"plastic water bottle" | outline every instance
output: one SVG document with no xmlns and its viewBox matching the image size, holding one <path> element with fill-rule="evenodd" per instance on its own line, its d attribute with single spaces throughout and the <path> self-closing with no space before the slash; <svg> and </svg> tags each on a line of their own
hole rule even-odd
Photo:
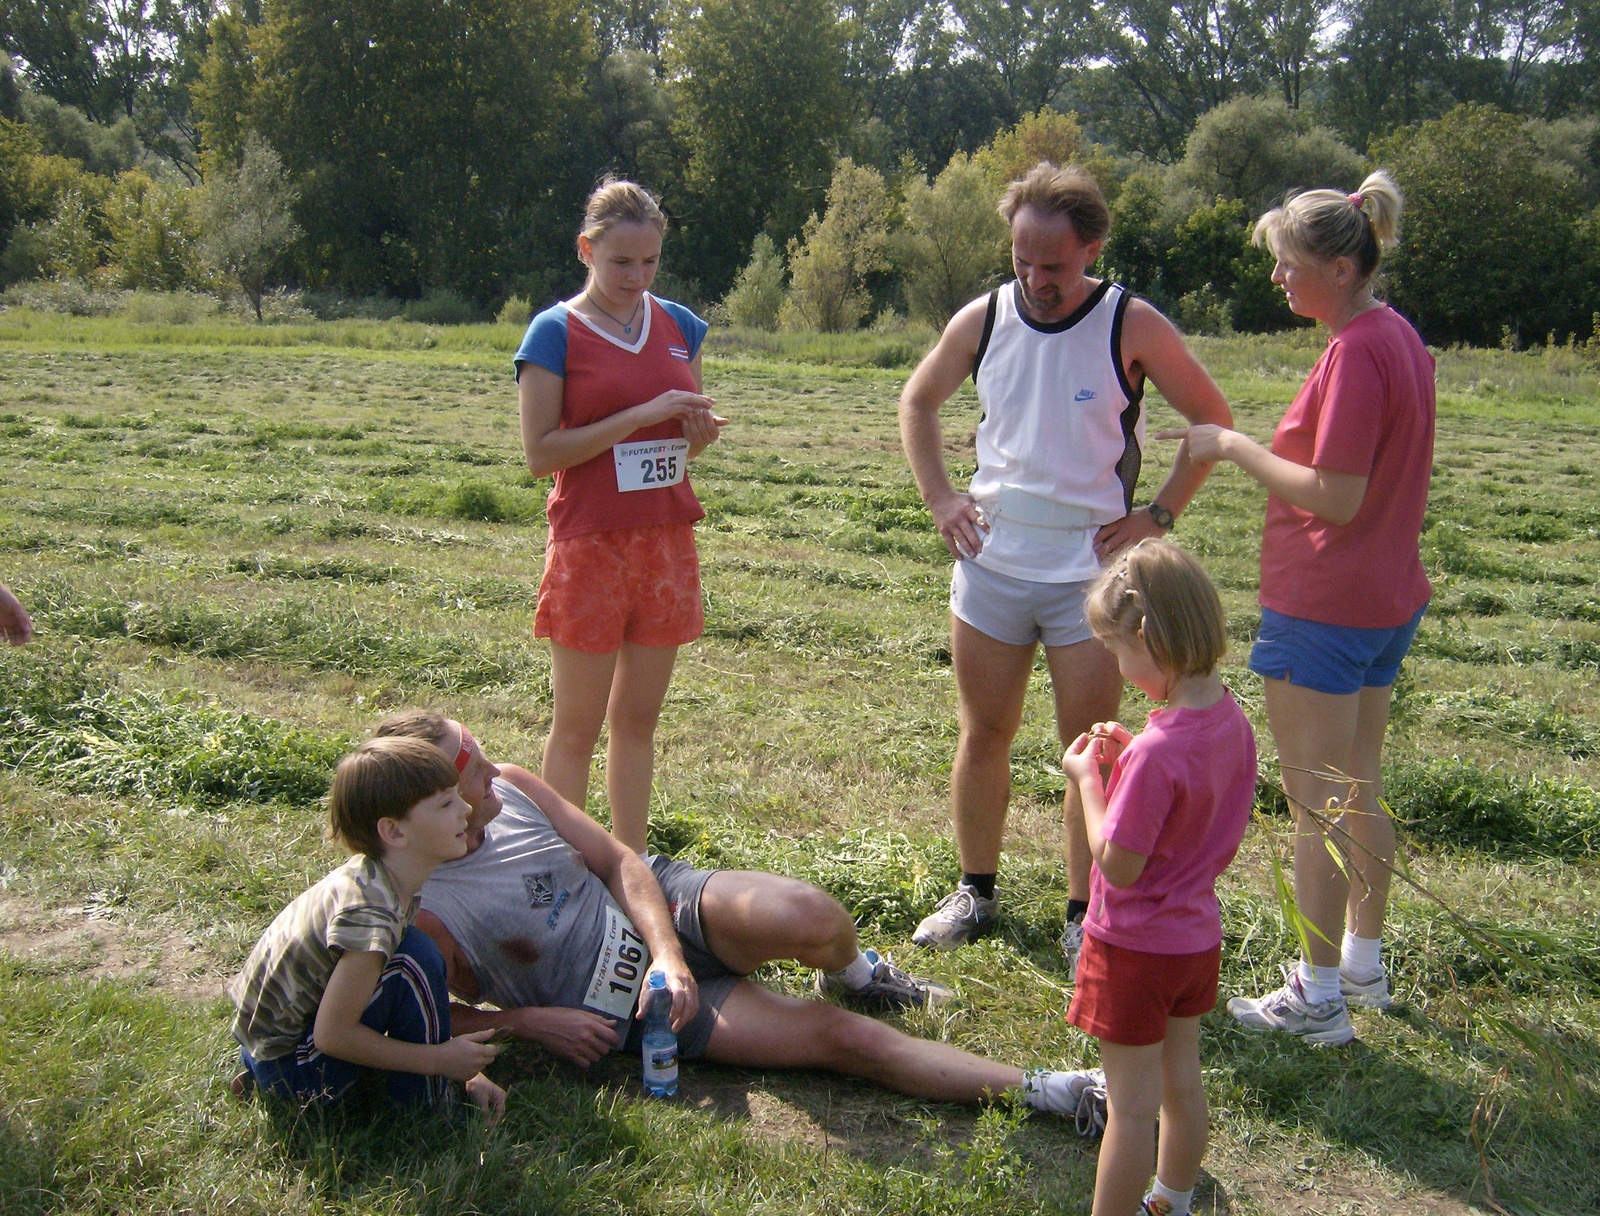
<svg viewBox="0 0 1600 1216">
<path fill-rule="evenodd" d="M 651 1097 L 668 1098 L 676 1095 L 678 1075 L 678 1041 L 671 1025 L 672 1001 L 664 973 L 652 970 L 647 979 L 647 997 L 642 1030 L 643 1089 Z"/>
</svg>

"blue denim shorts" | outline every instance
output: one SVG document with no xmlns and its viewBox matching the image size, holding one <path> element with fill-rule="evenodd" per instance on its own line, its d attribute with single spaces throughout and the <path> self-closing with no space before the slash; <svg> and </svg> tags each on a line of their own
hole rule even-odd
<svg viewBox="0 0 1600 1216">
<path fill-rule="evenodd" d="M 1296 686 L 1333 695 L 1350 695 L 1365 687 L 1386 687 L 1394 683 L 1426 609 L 1425 604 L 1408 623 L 1395 627 L 1370 629 L 1331 625 L 1288 616 L 1263 607 L 1260 629 L 1249 659 L 1249 669 L 1265 678 L 1283 679 Z"/>
</svg>

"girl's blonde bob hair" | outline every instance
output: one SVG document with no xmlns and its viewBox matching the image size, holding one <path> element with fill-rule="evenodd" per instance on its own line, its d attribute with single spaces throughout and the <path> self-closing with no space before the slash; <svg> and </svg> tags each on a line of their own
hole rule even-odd
<svg viewBox="0 0 1600 1216">
<path fill-rule="evenodd" d="M 607 175 L 587 199 L 583 224 L 578 235 L 591 242 L 601 239 L 611 228 L 621 223 L 639 223 L 652 225 L 662 234 L 666 230 L 667 220 L 659 205 L 658 199 L 636 183 Z"/>
<path fill-rule="evenodd" d="M 1152 659 L 1165 672 L 1175 676 L 1195 676 L 1211 674 L 1227 650 L 1225 616 L 1216 589 L 1200 564 L 1184 550 L 1164 539 L 1150 538 L 1137 543 L 1114 561 L 1093 583 L 1086 601 L 1086 618 L 1097 639 L 1141 639 Z"/>
<path fill-rule="evenodd" d="M 1311 261 L 1330 261 L 1341 256 L 1350 258 L 1363 282 L 1377 270 L 1384 251 L 1396 244 L 1403 199 L 1397 186 L 1385 171 L 1376 171 L 1368 176 L 1354 195 L 1322 188 L 1293 194 L 1280 206 L 1260 217 L 1251 236 L 1255 245 L 1265 244 L 1277 260 L 1301 266 Z"/>
</svg>

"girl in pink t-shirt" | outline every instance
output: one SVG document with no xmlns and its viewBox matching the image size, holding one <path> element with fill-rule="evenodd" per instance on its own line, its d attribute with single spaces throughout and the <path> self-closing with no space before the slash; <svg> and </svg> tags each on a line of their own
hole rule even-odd
<svg viewBox="0 0 1600 1216">
<path fill-rule="evenodd" d="M 1123 677 L 1166 707 L 1152 712 L 1146 729 L 1137 738 L 1116 722 L 1098 724 L 1073 742 L 1061 761 L 1068 778 L 1067 815 L 1081 815 L 1095 864 L 1069 1021 L 1099 1039 L 1109 1110 L 1094 1194 L 1093 1216 L 1123 1216 L 1139 1209 L 1156 1216 L 1187 1214 L 1207 1142 L 1208 1114 L 1199 1058 L 1199 1020 L 1216 1005 L 1222 931 L 1214 882 L 1234 857 L 1249 821 L 1256 781 L 1256 754 L 1250 725 L 1215 670 L 1226 649 L 1225 623 L 1218 595 L 1199 563 L 1175 545 L 1151 538 L 1133 547 L 1101 575 L 1090 591 L 1085 611 L 1095 635 L 1116 658 Z M 1158 1112 L 1161 1131 L 1155 1185 L 1137 1208 L 1151 1173 Z"/>
<path fill-rule="evenodd" d="M 1342 1044 L 1355 1036 L 1349 1005 L 1385 1009 L 1392 999 L 1380 948 L 1396 843 L 1394 826 L 1381 801 L 1381 759 L 1393 686 L 1432 592 L 1418 553 L 1431 476 L 1435 421 L 1434 361 L 1412 325 L 1373 295 L 1373 276 L 1397 233 L 1403 198 L 1382 171 L 1369 175 L 1355 195 L 1325 189 L 1303 192 L 1261 218 L 1254 234 L 1276 257 L 1273 275 L 1295 313 L 1324 323 L 1330 342 L 1277 429 L 1270 450 L 1235 431 L 1208 425 L 1162 435 L 1187 438 L 1192 460 L 1231 460 L 1270 491 L 1261 552 L 1261 623 L 1249 667 L 1263 677 L 1268 722 L 1278 749 L 1283 786 L 1296 811 L 1295 900 L 1311 931 L 1302 934 L 1302 958 L 1283 986 L 1258 997 L 1236 996 L 1227 1007 L 1249 1029 L 1290 1033 L 1320 1044 Z M 1345 856 L 1337 860 L 1327 846 L 1323 808 L 1338 807 L 1332 842 Z"/>
</svg>

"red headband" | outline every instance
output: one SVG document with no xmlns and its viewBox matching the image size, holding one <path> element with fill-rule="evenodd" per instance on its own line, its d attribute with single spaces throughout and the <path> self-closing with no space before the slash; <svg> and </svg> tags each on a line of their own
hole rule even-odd
<svg viewBox="0 0 1600 1216">
<path fill-rule="evenodd" d="M 475 741 L 466 727 L 462 724 L 460 748 L 454 762 L 458 775 L 462 775 L 470 761 Z"/>
</svg>

